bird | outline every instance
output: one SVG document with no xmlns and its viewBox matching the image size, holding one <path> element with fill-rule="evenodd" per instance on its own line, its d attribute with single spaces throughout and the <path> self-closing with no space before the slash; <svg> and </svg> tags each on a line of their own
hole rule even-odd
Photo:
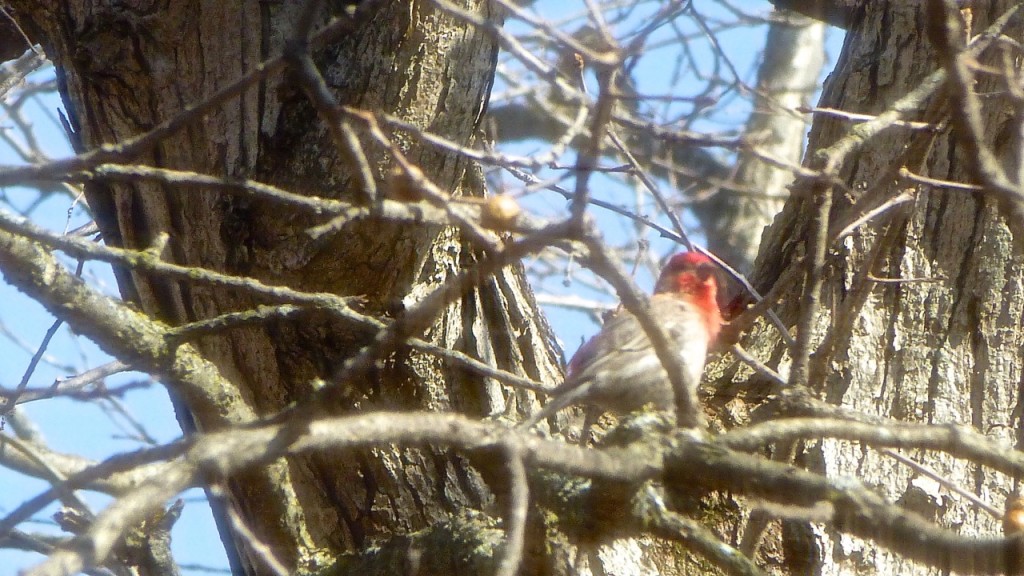
<svg viewBox="0 0 1024 576">
<path fill-rule="evenodd" d="M 521 425 L 519 429 L 529 429 L 542 420 L 571 405 L 583 404 L 603 410 L 595 414 L 588 410 L 588 420 L 607 410 L 622 414 L 638 410 L 648 404 L 659 410 L 671 410 L 675 404 L 675 394 L 667 373 L 638 319 L 624 309 L 607 321 L 598 333 L 581 346 L 570 360 L 565 380 L 551 392 L 549 401 Z M 716 265 L 705 254 L 695 251 L 686 251 L 672 256 L 660 273 L 650 300 L 650 315 L 662 325 L 676 348 L 685 370 L 683 376 L 687 387 L 694 391 L 701 379 L 708 349 L 717 337 L 723 322 L 717 300 L 718 285 Z M 584 424 L 584 438 L 589 427 Z"/>
</svg>

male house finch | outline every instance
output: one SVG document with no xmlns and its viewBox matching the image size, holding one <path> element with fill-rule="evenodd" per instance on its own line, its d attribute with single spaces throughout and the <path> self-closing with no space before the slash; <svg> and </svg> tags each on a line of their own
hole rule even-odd
<svg viewBox="0 0 1024 576">
<path fill-rule="evenodd" d="M 638 319 L 627 311 L 621 311 L 603 325 L 601 330 L 578 350 L 569 363 L 565 381 L 553 391 L 547 404 L 521 426 L 526 429 L 569 405 L 582 403 L 618 413 L 631 412 L 649 403 L 659 410 L 672 409 L 675 397 L 671 381 Z M 716 298 L 717 292 L 716 268 L 710 259 L 698 252 L 691 251 L 674 255 L 661 272 L 650 300 L 650 312 L 653 318 L 660 322 L 676 347 L 685 370 L 683 376 L 689 390 L 695 390 L 701 379 L 708 347 L 718 335 L 722 321 Z"/>
</svg>

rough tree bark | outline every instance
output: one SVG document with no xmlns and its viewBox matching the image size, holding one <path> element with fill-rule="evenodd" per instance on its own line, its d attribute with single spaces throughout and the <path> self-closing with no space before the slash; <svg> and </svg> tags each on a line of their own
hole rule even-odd
<svg viewBox="0 0 1024 576">
<path fill-rule="evenodd" d="M 993 196 L 980 192 L 920 184 L 901 171 L 952 182 L 978 182 L 961 132 L 943 122 L 956 114 L 956 105 L 941 88 L 909 112 L 908 119 L 937 124 L 933 133 L 892 126 L 841 160 L 837 167 L 838 184 L 830 187 L 816 179 L 798 179 L 790 201 L 767 236 L 754 272 L 760 289 L 803 277 L 824 209 L 830 234 L 819 310 L 810 325 L 813 332 L 808 384 L 821 398 L 864 412 L 913 422 L 968 423 L 986 434 L 1019 446 L 1024 296 L 1021 255 Z M 867 2 L 851 21 L 842 57 L 824 89 L 820 106 L 869 115 L 881 114 L 923 84 L 941 66 L 926 32 L 926 2 Z M 999 520 L 885 454 L 853 444 L 827 441 L 801 447 L 798 460 L 833 477 L 849 474 L 875 486 L 891 499 L 966 534 L 999 534 Z M 904 574 L 937 573 L 859 540 L 810 523 L 785 523 L 784 562 L 791 570 L 817 570 L 822 574 Z M 1014 175 L 1020 160 L 1019 126 L 1001 74 L 977 74 L 976 92 L 986 96 L 983 111 L 987 140 Z M 940 455 L 906 454 L 999 509 L 1016 488 L 1019 480 Z M 811 131 L 807 166 L 821 170 L 834 157 L 853 127 L 843 119 L 818 117 Z M 788 371 L 791 360 L 773 327 L 764 326 L 744 339 L 751 347 Z M 977 35 L 1016 2 L 1012 0 L 974 2 L 961 15 Z M 798 290 L 788 290 L 783 297 L 781 316 L 793 325 L 808 306 Z M 902 195 L 901 199 L 838 242 L 836 233 L 871 209 Z M 1003 69 L 997 47 L 986 52 L 980 62 Z M 1019 18 L 1004 33 L 1019 42 L 1024 36 Z M 1011 65 L 1019 74 L 1020 59 Z"/>
<path fill-rule="evenodd" d="M 372 219 L 348 224 L 341 232 L 315 242 L 304 231 L 318 221 L 265 202 L 241 199 L 214 190 L 139 182 L 88 187 L 88 200 L 108 244 L 145 249 L 169 236 L 162 258 L 306 290 L 365 297 L 364 312 L 391 317 L 476 258 L 477 249 L 452 229 L 398 225 Z M 179 114 L 284 50 L 305 2 L 198 2 L 157 3 L 14 1 L 17 17 L 56 63 L 75 137 L 84 149 L 121 142 Z M 463 510 L 486 510 L 495 497 L 464 457 L 446 449 L 380 449 L 340 459 L 325 454 L 293 459 L 227 479 L 228 502 L 285 565 L 304 572 L 323 567 L 343 553 L 358 552 L 377 538 L 432 526 Z M 497 47 L 493 36 L 424 2 L 376 2 L 355 31 L 313 54 L 338 103 L 385 113 L 466 146 L 473 141 L 489 90 Z M 253 178 L 312 195 L 352 199 L 364 192 L 351 165 L 340 157 L 327 127 L 287 73 L 251 88 L 139 156 L 139 163 L 237 178 Z M 182 420 L 205 432 L 237 425 L 277 411 L 311 393 L 316 378 L 327 380 L 372 337 L 311 312 L 296 320 L 280 320 L 203 337 L 197 344 L 237 389 L 209 392 L 219 410 L 197 411 L 189 398 L 180 398 Z M 465 351 L 503 369 L 541 381 L 556 381 L 560 373 L 550 334 L 519 269 L 505 269 L 441 313 L 423 338 L 446 348 Z M 364 382 L 351 382 L 335 412 L 382 409 L 456 410 L 480 416 L 512 411 L 533 396 L 510 392 L 485 379 L 447 366 L 437 358 L 402 349 L 393 351 Z M 242 292 L 177 283 L 140 273 L 120 273 L 121 291 L 148 313 L 174 326 L 259 304 Z M 393 134 L 408 158 L 451 194 L 483 195 L 478 169 L 462 157 L 432 149 L 405 135 Z M 390 160 L 366 138 L 362 143 L 375 179 L 382 188 Z M 266 567 L 249 545 L 237 538 L 239 569 L 249 574 L 265 573 Z M 478 17 L 501 21 L 487 0 L 466 0 L 459 6 Z"/>
<path fill-rule="evenodd" d="M 960 134 L 944 123 L 924 135 L 894 126 L 853 152 L 839 151 L 850 128 L 843 120 L 818 118 L 813 129 L 807 165 L 828 177 L 801 179 L 761 251 L 755 274 L 759 289 L 786 286 L 779 315 L 810 337 L 810 364 L 793 363 L 773 327 L 760 325 L 744 341 L 750 351 L 800 375 L 820 397 L 863 411 L 904 420 L 967 423 L 992 436 L 1017 441 L 1024 321 L 1023 263 L 995 200 L 984 193 L 922 184 L 913 174 L 957 182 L 976 180 Z M 365 297 L 364 311 L 391 318 L 478 256 L 478 247 L 449 229 L 390 225 L 369 219 L 348 223 L 342 231 L 315 242 L 305 232 L 315 221 L 304 214 L 210 190 L 135 182 L 91 187 L 89 197 L 107 242 L 137 248 L 158 247 L 163 258 L 308 290 Z M 285 48 L 302 8 L 295 3 L 176 2 L 172 5 L 8 0 L 25 26 L 58 64 L 72 125 L 83 148 L 119 142 L 165 121 Z M 377 539 L 442 524 L 462 510 L 492 510 L 501 493 L 486 484 L 493 471 L 484 458 L 471 464 L 450 450 L 379 448 L 356 455 L 297 457 L 227 479 L 228 503 L 287 566 L 300 573 L 314 571 L 346 553 L 362 553 Z M 377 2 L 357 30 L 314 54 L 338 102 L 392 114 L 463 145 L 472 142 L 492 73 L 495 42 L 485 31 L 422 2 Z M 368 190 L 335 148 L 329 131 L 290 76 L 277 75 L 178 131 L 138 158 L 147 164 L 234 177 L 251 177 L 315 195 L 358 200 Z M 228 378 L 232 387 L 181 396 L 182 418 L 206 432 L 244 424 L 311 394 L 317 378 L 327 379 L 371 337 L 308 312 L 298 320 L 282 319 L 204 337 L 197 344 Z M 851 112 L 877 115 L 922 85 L 938 63 L 924 34 L 924 2 L 870 2 L 849 15 L 850 36 L 821 104 Z M 558 372 L 548 333 L 519 272 L 513 269 L 484 282 L 438 316 L 425 339 L 541 381 L 555 382 Z M 392 351 L 364 380 L 349 383 L 330 412 L 418 407 L 484 416 L 517 409 L 532 398 L 405 348 Z M 961 500 L 922 482 L 913 470 L 883 454 L 837 441 L 796 447 L 800 464 L 835 476 L 854 475 L 879 487 L 888 497 L 965 533 L 996 533 L 996 522 Z M 763 560 L 789 573 L 925 573 L 904 559 L 817 524 L 785 522 Z M 122 290 L 148 313 L 176 325 L 260 304 L 242 291 L 204 288 L 134 272 L 122 272 Z M 480 194 L 480 179 L 466 159 L 422 146 L 414 137 L 394 133 L 406 156 L 453 194 Z M 1008 166 L 1019 166 L 1018 118 L 1003 97 L 1000 75 L 979 74 L 975 91 L 986 94 L 984 111 L 990 142 Z M 931 453 L 918 460 L 997 506 L 1016 488 L 1014 479 Z M 820 306 L 799 292 L 821 231 L 838 232 L 865 212 L 900 197 L 839 241 L 826 238 Z M 549 538 L 550 551 L 524 557 L 523 574 L 566 569 L 567 547 Z M 670 543 L 624 551 L 652 557 L 659 572 L 692 571 Z M 941 90 L 922 103 L 913 119 L 937 125 L 956 110 Z M 975 32 L 989 25 L 1013 0 L 973 1 L 967 13 Z M 361 140 L 375 180 L 384 191 L 391 159 L 368 139 Z M 723 422 L 744 417 L 733 398 L 738 391 L 754 405 L 764 391 L 724 384 L 718 389 L 731 405 Z M 258 552 L 240 539 L 239 572 L 266 573 Z M 487 1 L 465 0 L 459 6 L 482 17 L 495 18 Z M 435 566 L 430 554 L 451 558 L 448 545 L 423 547 L 423 566 Z M 499 534 L 493 522 L 472 527 L 477 539 Z M 775 416 L 786 404 L 767 402 L 753 417 Z M 1019 43 L 1023 35 L 1018 20 L 1006 33 Z M 740 535 L 744 522 L 718 532 Z M 734 381 L 749 385 L 749 373 L 739 373 Z M 985 63 L 1008 65 L 988 52 Z M 404 547 L 393 563 L 411 558 Z M 813 273 L 802 284 L 814 287 Z"/>
</svg>

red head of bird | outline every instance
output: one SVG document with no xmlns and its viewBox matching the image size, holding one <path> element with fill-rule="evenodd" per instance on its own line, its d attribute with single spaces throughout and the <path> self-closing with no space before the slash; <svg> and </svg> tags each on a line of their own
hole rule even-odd
<svg viewBox="0 0 1024 576">
<path fill-rule="evenodd" d="M 705 323 L 710 342 L 714 341 L 720 331 L 722 320 L 717 300 L 718 288 L 717 267 L 711 259 L 699 252 L 691 251 L 674 255 L 663 268 L 654 288 L 654 295 L 664 294 L 681 298 L 693 304 L 700 311 Z"/>
</svg>

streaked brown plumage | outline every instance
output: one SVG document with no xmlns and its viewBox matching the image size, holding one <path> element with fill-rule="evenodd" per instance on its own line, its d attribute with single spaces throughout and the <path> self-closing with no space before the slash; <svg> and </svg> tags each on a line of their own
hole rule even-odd
<svg viewBox="0 0 1024 576">
<path fill-rule="evenodd" d="M 547 404 L 521 426 L 526 429 L 569 405 L 584 404 L 619 413 L 634 411 L 648 404 L 663 410 L 673 408 L 675 396 L 667 374 L 637 318 L 625 310 L 608 320 L 599 332 L 582 346 L 570 361 L 565 381 L 553 391 Z M 717 285 L 715 265 L 705 256 L 697 252 L 685 252 L 672 257 L 661 272 L 650 301 L 650 310 L 653 317 L 661 322 L 676 346 L 685 369 L 686 385 L 695 389 L 700 381 L 708 348 L 717 336 L 722 322 L 717 302 Z"/>
</svg>

